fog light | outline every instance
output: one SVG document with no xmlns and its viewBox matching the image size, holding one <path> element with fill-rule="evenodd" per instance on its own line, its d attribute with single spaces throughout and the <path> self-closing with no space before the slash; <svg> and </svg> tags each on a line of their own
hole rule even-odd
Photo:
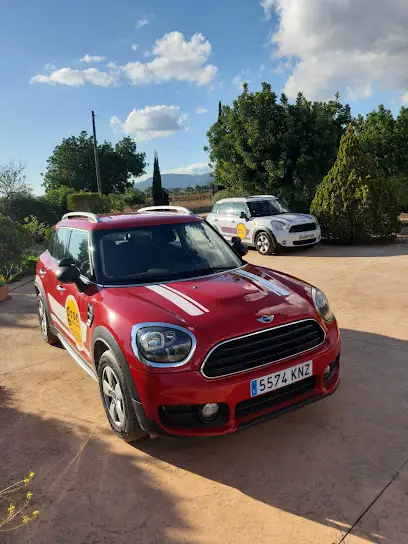
<svg viewBox="0 0 408 544">
<path fill-rule="evenodd" d="M 209 404 L 205 404 L 200 410 L 202 418 L 206 421 L 210 421 L 216 418 L 218 414 L 219 410 L 219 407 L 217 403 L 211 403 Z"/>
<path fill-rule="evenodd" d="M 324 373 L 323 378 L 326 379 L 330 376 L 331 372 L 331 365 L 328 365 L 325 370 Z"/>
<path fill-rule="evenodd" d="M 285 246 L 286 244 L 286 240 L 282 240 L 281 243 L 281 245 Z"/>
</svg>

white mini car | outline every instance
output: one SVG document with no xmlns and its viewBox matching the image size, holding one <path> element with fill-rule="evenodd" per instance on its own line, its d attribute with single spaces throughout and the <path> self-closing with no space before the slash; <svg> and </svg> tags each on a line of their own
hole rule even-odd
<svg viewBox="0 0 408 544">
<path fill-rule="evenodd" d="M 237 236 L 248 246 L 255 247 L 260 254 L 267 255 L 278 252 L 284 247 L 308 246 L 319 243 L 321 239 L 321 230 L 316 217 L 307 214 L 297 213 L 292 213 L 284 203 L 277 197 L 270 195 L 261 195 L 245 198 L 230 198 L 221 200 L 215 204 L 206 220 L 228 241 Z"/>
</svg>

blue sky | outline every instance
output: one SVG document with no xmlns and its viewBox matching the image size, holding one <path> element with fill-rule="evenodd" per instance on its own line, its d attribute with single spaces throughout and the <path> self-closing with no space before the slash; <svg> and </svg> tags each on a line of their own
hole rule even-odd
<svg viewBox="0 0 408 544">
<path fill-rule="evenodd" d="M 408 102 L 407 83 L 401 73 L 401 66 L 406 65 L 406 29 L 408 10 L 404 0 L 392 0 L 392 9 L 373 7 L 369 0 L 308 0 L 306 9 L 304 0 L 230 0 L 198 2 L 191 0 L 71 0 L 67 2 L 22 0 L 15 2 L 0 0 L 3 23 L 0 35 L 0 66 L 2 77 L 0 88 L 0 164 L 14 158 L 27 162 L 27 179 L 37 192 L 41 192 L 41 173 L 52 150 L 64 138 L 84 130 L 91 131 L 91 109 L 96 111 L 98 139 L 116 141 L 126 134 L 136 138 L 140 150 L 145 151 L 151 165 L 155 148 L 158 152 L 162 171 L 200 172 L 205 170 L 207 157 L 203 149 L 207 129 L 216 118 L 218 99 L 229 104 L 238 95 L 240 80 L 249 80 L 251 89 L 258 89 L 262 80 L 269 81 L 277 92 L 284 88 L 291 97 L 301 88 L 309 98 L 329 98 L 338 88 L 352 106 L 353 113 L 366 112 L 382 102 L 396 111 L 402 103 Z M 363 3 L 372 15 L 363 21 L 357 17 Z M 389 39 L 391 24 L 393 40 Z"/>
</svg>

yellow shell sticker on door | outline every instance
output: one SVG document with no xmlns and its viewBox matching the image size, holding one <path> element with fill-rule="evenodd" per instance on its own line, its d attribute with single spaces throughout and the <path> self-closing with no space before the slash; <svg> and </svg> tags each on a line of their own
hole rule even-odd
<svg viewBox="0 0 408 544">
<path fill-rule="evenodd" d="M 68 327 L 78 348 L 82 350 L 83 348 L 83 342 L 81 326 L 81 322 L 79 310 L 77 303 L 74 297 L 70 295 L 67 299 L 65 305 L 67 320 Z"/>
<path fill-rule="evenodd" d="M 236 228 L 236 232 L 239 238 L 244 239 L 246 236 L 246 228 L 244 224 L 240 223 L 241 224 L 238 224 Z"/>
</svg>

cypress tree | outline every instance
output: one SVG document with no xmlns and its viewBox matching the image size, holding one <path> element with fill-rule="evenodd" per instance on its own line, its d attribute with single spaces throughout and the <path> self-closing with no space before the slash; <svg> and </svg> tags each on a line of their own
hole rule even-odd
<svg viewBox="0 0 408 544">
<path fill-rule="evenodd" d="M 218 106 L 218 121 L 222 120 L 221 119 L 222 113 L 222 104 L 220 99 Z"/>
<path fill-rule="evenodd" d="M 152 189 L 153 205 L 162 205 L 163 201 L 163 197 L 162 182 L 159 164 L 157 152 L 155 150 L 154 155 L 154 165 L 153 172 Z"/>
<path fill-rule="evenodd" d="M 317 189 L 314 199 L 311 205 L 311 213 L 317 216 L 321 224 L 323 238 L 346 243 L 351 243 L 367 241 L 375 237 L 387 237 L 398 232 L 399 225 L 398 216 L 398 202 L 393 184 L 387 182 L 364 152 L 351 124 L 341 140 L 336 162 Z"/>
</svg>

